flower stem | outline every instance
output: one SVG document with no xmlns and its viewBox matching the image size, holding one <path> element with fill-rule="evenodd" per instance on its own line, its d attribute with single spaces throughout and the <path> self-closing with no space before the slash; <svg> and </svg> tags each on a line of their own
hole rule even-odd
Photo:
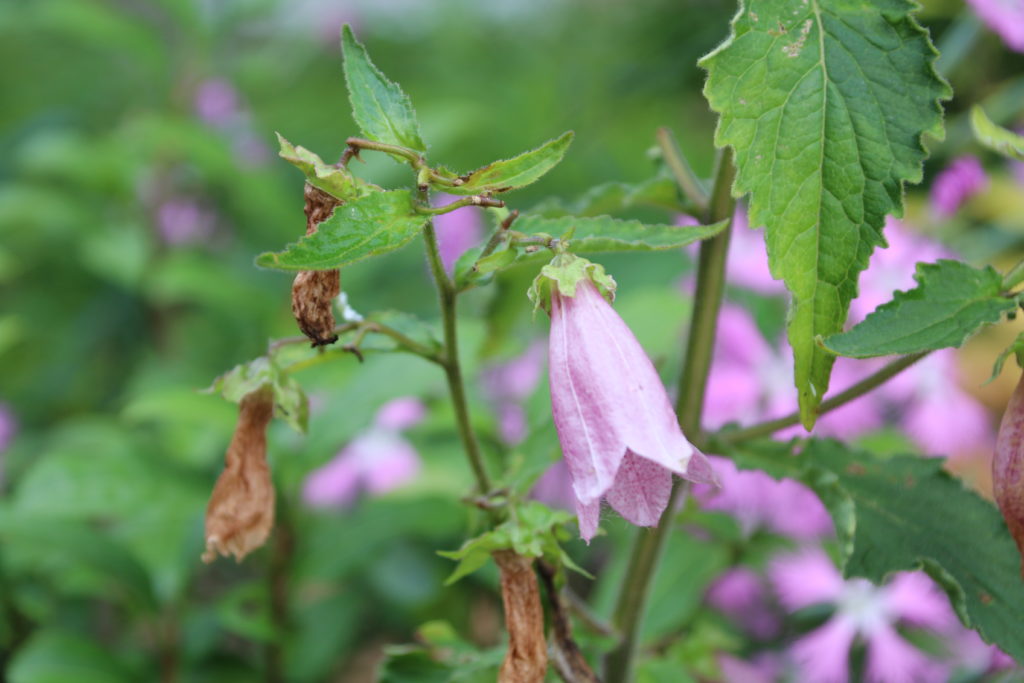
<svg viewBox="0 0 1024 683">
<path fill-rule="evenodd" d="M 676 409 L 682 429 L 690 441 L 700 446 L 703 442 L 700 430 L 701 415 L 714 344 L 718 314 L 724 289 L 725 267 L 730 231 L 728 227 L 717 235 L 701 243 L 695 297 Z M 688 485 L 676 479 L 666 509 L 655 529 L 639 529 L 613 617 L 613 624 L 623 635 L 623 640 L 606 658 L 605 678 L 608 683 L 625 683 L 631 679 L 634 660 L 650 587 L 676 512 L 676 501 L 685 496 Z M 707 224 L 731 218 L 736 204 L 730 192 L 735 172 L 730 147 L 719 152 L 714 184 L 704 219 Z"/>
<path fill-rule="evenodd" d="M 685 157 L 680 151 L 672 132 L 668 127 L 660 127 L 657 132 L 657 138 L 665 161 L 683 193 L 694 206 L 698 214 L 706 214 L 708 205 L 708 196 L 706 191 L 688 163 Z"/>
<path fill-rule="evenodd" d="M 471 424 L 458 352 L 456 304 L 457 294 L 454 284 L 444 268 L 440 255 L 436 233 L 432 221 L 427 221 L 423 231 L 429 265 L 438 290 L 444 333 L 444 349 L 441 359 L 441 364 L 445 371 L 460 438 L 477 482 L 477 487 L 481 495 L 487 495 L 491 489 L 491 483 L 486 471 L 477 438 Z"/>
<path fill-rule="evenodd" d="M 880 369 L 876 372 L 831 398 L 823 401 L 817 409 L 817 415 L 821 416 L 868 393 L 931 353 L 926 351 L 900 357 Z M 734 444 L 769 435 L 779 430 L 801 423 L 799 411 L 783 417 L 753 425 L 749 427 L 723 433 L 714 439 L 715 443 L 724 444 Z"/>
</svg>

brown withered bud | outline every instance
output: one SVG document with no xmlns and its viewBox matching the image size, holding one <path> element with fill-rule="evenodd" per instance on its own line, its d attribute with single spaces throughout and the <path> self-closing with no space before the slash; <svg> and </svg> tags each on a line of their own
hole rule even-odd
<svg viewBox="0 0 1024 683">
<path fill-rule="evenodd" d="M 1003 416 L 998 433 L 992 468 L 994 496 L 1011 534 L 1016 541 L 1020 554 L 1024 559 L 1024 375 L 1022 375 Z M 1022 562 L 1022 576 L 1024 576 L 1024 562 Z"/>
<path fill-rule="evenodd" d="M 493 556 L 499 568 L 506 627 L 509 634 L 508 649 L 500 670 L 498 679 L 499 683 L 529 683 L 542 682 L 545 677 L 548 659 L 544 628 L 544 617 L 540 599 L 538 583 L 533 568 L 533 560 L 507 550 L 493 552 Z"/>
<path fill-rule="evenodd" d="M 291 306 L 293 314 L 301 331 L 311 340 L 314 347 L 330 344 L 336 341 L 338 337 L 334 334 L 335 320 L 333 312 L 333 302 L 340 292 L 340 272 L 336 269 L 320 271 L 303 271 L 298 273 L 293 281 Z M 305 187 L 305 212 L 307 220 L 306 235 L 316 233 L 319 224 L 331 216 L 335 208 L 341 204 L 339 200 L 327 193 L 307 183 Z"/>
<path fill-rule="evenodd" d="M 264 387 L 245 396 L 241 401 L 239 418 L 226 454 L 226 465 L 216 483 L 207 507 L 205 526 L 206 549 L 202 556 L 204 563 L 212 562 L 218 554 L 226 556 L 233 554 L 239 562 L 251 551 L 264 544 L 273 526 L 275 493 L 266 461 L 266 429 L 273 415 L 273 393 L 270 387 Z"/>
</svg>

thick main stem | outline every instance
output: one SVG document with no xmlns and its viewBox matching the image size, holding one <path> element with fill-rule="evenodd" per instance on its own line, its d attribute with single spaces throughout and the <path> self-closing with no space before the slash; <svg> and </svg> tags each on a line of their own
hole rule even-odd
<svg viewBox="0 0 1024 683">
<path fill-rule="evenodd" d="M 453 283 L 445 271 L 439 252 L 437 237 L 432 221 L 428 221 L 423 232 L 429 264 L 438 289 L 444 336 L 444 350 L 441 363 L 445 371 L 460 438 L 477 482 L 480 495 L 487 495 L 491 489 L 490 481 L 483 463 L 483 459 L 476 436 L 471 424 L 458 351 L 456 304 L 457 294 Z"/>
<path fill-rule="evenodd" d="M 725 265 L 731 229 L 731 225 L 717 235 L 701 244 L 693 309 L 676 407 L 681 427 L 688 439 L 699 447 L 703 442 L 701 431 L 701 418 L 708 375 L 712 358 L 718 314 L 724 290 Z M 625 683 L 631 679 L 634 659 L 650 586 L 675 514 L 676 500 L 688 490 L 686 484 L 677 480 L 671 492 L 668 505 L 656 528 L 639 530 L 613 618 L 613 625 L 624 635 L 621 644 L 607 656 L 605 673 L 607 683 Z M 736 202 L 730 194 L 735 172 L 730 148 L 725 148 L 719 155 L 712 192 L 704 220 L 708 224 L 731 218 Z"/>
</svg>

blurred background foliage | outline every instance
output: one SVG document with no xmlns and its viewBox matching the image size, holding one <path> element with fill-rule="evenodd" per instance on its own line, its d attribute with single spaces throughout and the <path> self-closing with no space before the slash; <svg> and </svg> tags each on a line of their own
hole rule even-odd
<svg viewBox="0 0 1024 683">
<path fill-rule="evenodd" d="M 725 37 L 733 4 L 706 0 L 507 0 L 497 4 L 464 0 L 4 0 L 0 8 L 0 400 L 17 430 L 0 459 L 0 668 L 14 681 L 370 681 L 384 643 L 410 641 L 422 623 L 442 619 L 479 647 L 500 642 L 500 605 L 488 570 L 445 589 L 451 563 L 434 553 L 461 545 L 474 520 L 459 499 L 471 486 L 436 368 L 404 355 L 370 354 L 362 365 L 350 356 L 299 375 L 313 405 L 309 433 L 304 439 L 275 423 L 270 432 L 270 458 L 279 493 L 278 529 L 267 547 L 242 564 L 201 565 L 203 511 L 234 423 L 237 407 L 197 391 L 234 365 L 264 353 L 268 339 L 294 335 L 287 276 L 253 268 L 253 255 L 290 242 L 304 230 L 301 175 L 275 158 L 274 131 L 333 160 L 356 129 L 348 112 L 336 36 L 343 21 L 351 23 L 379 66 L 412 96 L 434 161 L 462 171 L 529 149 L 569 128 L 577 135 L 566 161 L 541 182 L 508 198 L 513 208 L 525 208 L 549 196 L 576 197 L 601 181 L 644 181 L 658 169 L 650 150 L 657 126 L 670 125 L 699 173 L 710 172 L 714 120 L 700 94 L 703 75 L 694 62 Z M 430 416 L 407 434 L 423 459 L 423 472 L 411 486 L 341 511 L 311 511 L 300 502 L 302 480 L 369 424 L 380 405 L 400 395 L 416 395 L 427 401 Z M 647 636 L 656 641 L 687 627 L 698 634 L 679 657 L 695 666 L 734 639 L 711 616 L 697 616 L 704 587 L 730 562 L 726 548 L 675 536 L 658 583 Z M 676 284 L 689 267 L 685 254 L 667 253 L 603 259 L 621 284 L 619 309 L 666 374 L 674 375 L 687 300 Z M 993 118 L 1005 121 L 1024 93 L 1021 55 L 1011 56 L 974 23 L 962 58 L 947 71 L 956 89 L 946 142 L 937 145 L 926 174 L 973 146 L 962 111 L 983 100 Z M 1020 186 L 1000 170 L 990 189 L 936 232 L 975 261 L 999 257 L 1019 247 L 1024 226 Z M 362 313 L 395 307 L 435 320 L 435 299 L 418 246 L 346 270 L 341 277 L 351 305 Z M 494 308 L 490 291 L 473 292 L 464 305 L 467 364 L 517 353 L 546 330 L 543 318 L 530 323 L 524 277 L 509 276 L 506 336 L 488 340 L 483 318 Z M 592 569 L 608 567 L 580 588 L 608 613 L 629 530 L 611 519 L 608 535 L 588 549 L 574 539 L 568 552 Z M 529 405 L 544 446 L 526 455 L 542 465 L 555 458 L 543 383 Z M 392 187 L 409 183 L 407 168 L 368 154 L 363 176 Z M 923 17 L 941 40 L 964 8 L 956 1 L 927 2 Z M 745 297 L 773 336 L 781 326 L 781 306 L 774 300 Z M 495 417 L 481 407 L 475 418 L 494 442 Z M 443 643 L 451 635 L 435 623 L 420 640 Z M 922 193 L 911 196 L 911 215 L 926 216 Z M 988 375 L 973 368 L 971 388 Z M 981 367 L 999 350 L 984 348 Z M 655 662 L 644 680 L 660 680 Z"/>
</svg>

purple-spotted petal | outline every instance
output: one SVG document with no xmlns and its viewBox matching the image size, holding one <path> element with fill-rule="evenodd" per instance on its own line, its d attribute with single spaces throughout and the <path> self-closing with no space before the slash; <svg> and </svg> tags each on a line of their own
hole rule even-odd
<svg viewBox="0 0 1024 683">
<path fill-rule="evenodd" d="M 600 500 L 585 504 L 581 502 L 577 499 L 575 504 L 581 538 L 588 544 L 596 533 L 598 526 L 600 514 Z"/>
<path fill-rule="evenodd" d="M 606 500 L 623 518 L 638 526 L 656 526 L 668 503 L 672 485 L 672 473 L 654 462 L 637 456 L 628 451 L 619 468 L 612 486 L 606 493 Z"/>
</svg>

